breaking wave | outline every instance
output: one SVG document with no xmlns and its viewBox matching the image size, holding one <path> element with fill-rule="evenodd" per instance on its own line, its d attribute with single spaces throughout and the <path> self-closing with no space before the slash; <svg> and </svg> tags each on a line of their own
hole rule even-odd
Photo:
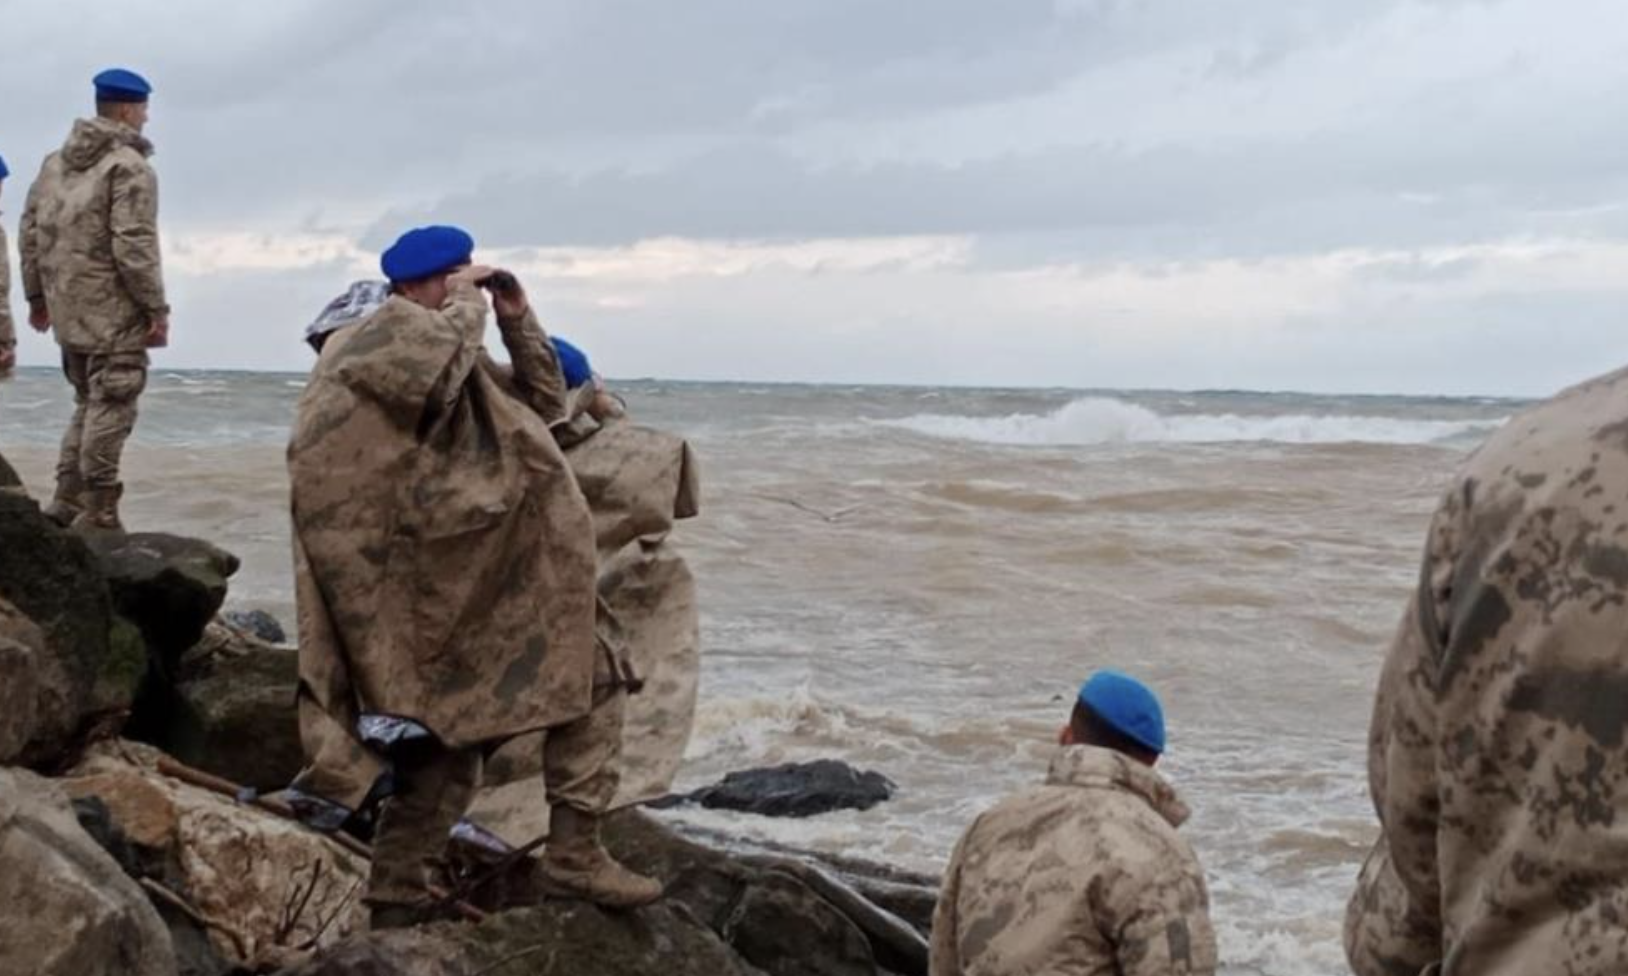
<svg viewBox="0 0 1628 976">
<path fill-rule="evenodd" d="M 933 437 L 1001 444 L 1038 446 L 1131 443 L 1215 443 L 1234 442 L 1426 444 L 1457 444 L 1483 437 L 1497 428 L 1503 420 L 1417 420 L 1378 416 L 1348 415 L 1284 415 L 1192 414 L 1162 415 L 1139 405 L 1111 398 L 1081 398 L 1047 414 L 1014 414 L 996 417 L 960 415 L 924 414 L 876 423 Z"/>
</svg>

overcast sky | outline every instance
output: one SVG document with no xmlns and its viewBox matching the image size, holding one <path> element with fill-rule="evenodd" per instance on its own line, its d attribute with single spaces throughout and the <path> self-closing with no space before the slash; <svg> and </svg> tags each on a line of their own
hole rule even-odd
<svg viewBox="0 0 1628 976">
<path fill-rule="evenodd" d="M 6 56 L 0 59 L 0 151 L 13 171 L 0 202 L 12 239 L 28 181 L 90 103 L 90 75 L 113 63 L 141 71 L 157 88 L 151 117 L 174 331 L 159 366 L 307 369 L 302 326 L 352 279 L 376 275 L 377 251 L 402 230 L 427 221 L 463 224 L 481 244 L 476 257 L 520 270 L 549 327 L 587 347 L 601 372 L 617 377 L 1540 395 L 1628 360 L 1628 124 L 1628 4 L 1610 0 L 496 0 L 462 6 L 413 0 L 0 1 Z M 27 333 L 20 351 L 25 366 L 54 362 L 50 340 Z"/>
</svg>

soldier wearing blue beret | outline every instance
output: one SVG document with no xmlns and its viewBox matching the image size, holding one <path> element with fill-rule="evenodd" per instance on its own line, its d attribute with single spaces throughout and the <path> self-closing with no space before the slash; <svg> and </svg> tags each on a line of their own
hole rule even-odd
<svg viewBox="0 0 1628 976">
<path fill-rule="evenodd" d="M 9 251 L 4 226 L 0 223 L 0 379 L 8 378 L 15 366 L 15 328 L 10 305 L 10 280 Z M 9 170 L 4 160 L 0 156 L 0 190 L 3 190 L 4 179 L 9 176 Z"/>
<path fill-rule="evenodd" d="M 168 345 L 169 310 L 161 267 L 156 174 L 148 161 L 154 147 L 144 135 L 152 86 L 135 72 L 116 67 L 94 76 L 95 116 L 76 121 L 62 149 L 48 156 L 28 194 L 21 225 L 22 280 L 33 329 L 52 332 L 62 351 L 64 372 L 74 391 L 75 412 L 62 441 L 55 496 L 45 512 L 58 522 L 96 529 L 122 530 L 119 514 L 121 454 L 137 420 L 137 400 L 146 386 L 150 349 Z"/>
</svg>

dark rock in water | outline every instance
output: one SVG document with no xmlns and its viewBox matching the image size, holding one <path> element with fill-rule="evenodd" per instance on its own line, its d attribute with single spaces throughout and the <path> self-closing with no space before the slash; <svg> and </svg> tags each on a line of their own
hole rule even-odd
<svg viewBox="0 0 1628 976">
<path fill-rule="evenodd" d="M 156 743 L 185 763 L 251 787 L 268 791 L 285 787 L 304 764 L 297 720 L 298 652 L 293 648 L 275 646 L 217 623 L 209 625 L 204 640 L 186 657 L 175 689 L 182 707 L 171 711 Z"/>
<path fill-rule="evenodd" d="M 815 762 L 728 773 L 721 783 L 695 791 L 685 796 L 668 798 L 651 805 L 660 808 L 686 803 L 697 803 L 709 809 L 725 809 L 777 817 L 806 817 L 844 809 L 867 810 L 891 798 L 898 787 L 883 775 L 872 771 L 862 772 L 847 764 L 836 760 L 820 760 Z"/>
<path fill-rule="evenodd" d="M 878 945 L 887 952 L 887 971 L 912 976 L 926 974 L 926 943 L 919 935 L 832 880 L 830 891 L 842 893 L 846 910 L 798 878 L 795 868 L 783 859 L 747 859 L 691 842 L 638 811 L 623 811 L 608 818 L 606 845 L 630 866 L 663 879 L 669 893 L 660 903 L 631 912 L 609 912 L 579 901 L 552 901 L 495 914 L 479 925 L 442 924 L 360 935 L 285 972 L 283 976 L 368 976 L 389 973 L 424 976 L 508 971 L 602 976 L 880 976 Z M 869 931 L 889 919 L 899 934 L 897 944 L 880 944 Z"/>
<path fill-rule="evenodd" d="M 88 532 L 85 539 L 100 560 L 118 611 L 138 626 L 150 651 L 170 674 L 181 656 L 197 643 L 227 596 L 227 579 L 239 568 L 239 558 L 205 541 L 159 533 L 133 533 Z"/>
<path fill-rule="evenodd" d="M 35 673 L 37 692 L 33 735 L 17 761 L 41 769 L 66 759 L 80 735 L 93 725 L 113 720 L 129 709 L 148 668 L 147 652 L 139 631 L 115 614 L 111 595 L 98 560 L 82 538 L 57 526 L 42 514 L 36 502 L 20 493 L 0 490 L 0 597 L 38 625 L 45 642 Z"/>
<path fill-rule="evenodd" d="M 287 644 L 287 636 L 280 622 L 269 612 L 259 609 L 245 611 L 227 611 L 220 616 L 226 624 L 243 633 L 271 644 Z"/>
</svg>

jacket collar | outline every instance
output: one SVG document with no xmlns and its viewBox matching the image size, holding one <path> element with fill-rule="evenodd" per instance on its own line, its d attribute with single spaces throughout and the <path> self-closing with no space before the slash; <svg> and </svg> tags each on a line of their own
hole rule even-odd
<svg viewBox="0 0 1628 976">
<path fill-rule="evenodd" d="M 1093 746 L 1076 745 L 1061 747 L 1052 759 L 1047 776 L 1048 785 L 1093 789 L 1113 789 L 1131 793 L 1141 798 L 1174 827 L 1178 827 L 1190 817 L 1190 810 L 1169 783 L 1153 769 L 1115 751 Z"/>
</svg>

